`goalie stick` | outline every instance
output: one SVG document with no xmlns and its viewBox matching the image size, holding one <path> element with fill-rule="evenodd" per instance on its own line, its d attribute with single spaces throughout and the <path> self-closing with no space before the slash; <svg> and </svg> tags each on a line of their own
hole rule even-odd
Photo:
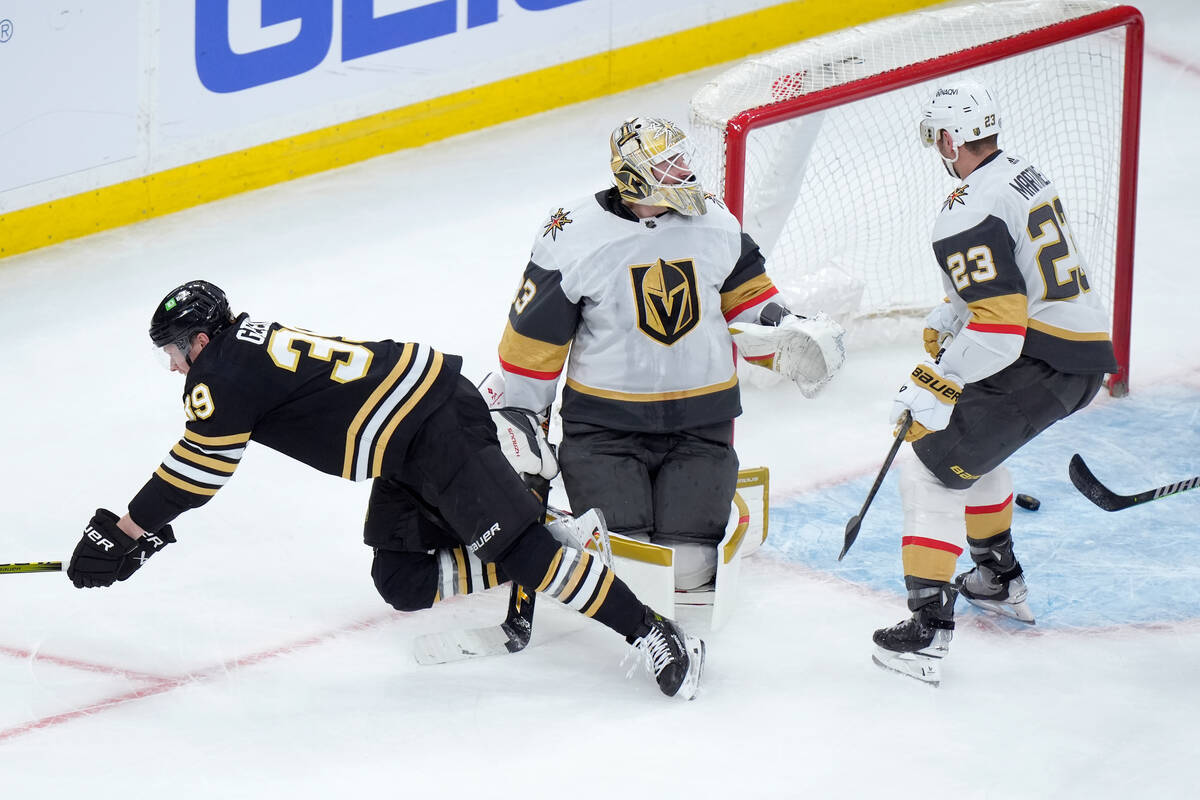
<svg viewBox="0 0 1200 800">
<path fill-rule="evenodd" d="M 28 562 L 0 564 L 0 574 L 32 573 L 49 572 L 58 572 L 62 571 L 63 565 L 61 561 L 45 561 L 41 562 Z"/>
<path fill-rule="evenodd" d="M 1118 495 L 1102 484 L 1092 473 L 1079 454 L 1073 454 L 1069 464 L 1069 476 L 1075 487 L 1086 497 L 1099 507 L 1110 512 L 1121 510 L 1136 505 L 1165 497 L 1200 486 L 1200 476 L 1195 477 L 1131 495 Z"/>
<path fill-rule="evenodd" d="M 911 413 L 906 411 L 895 433 L 895 439 L 877 476 L 859 513 L 848 520 L 845 530 L 843 547 L 838 557 L 838 561 L 842 560 L 858 536 L 862 519 L 883 481 L 904 440 L 907 433 L 913 422 Z"/>
</svg>

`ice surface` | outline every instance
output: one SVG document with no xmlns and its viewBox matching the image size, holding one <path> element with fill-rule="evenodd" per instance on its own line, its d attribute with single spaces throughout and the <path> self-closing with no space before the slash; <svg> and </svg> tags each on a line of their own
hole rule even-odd
<svg viewBox="0 0 1200 800">
<path fill-rule="evenodd" d="M 870 632 L 904 616 L 898 545 L 899 507 L 894 482 L 885 483 L 847 560 L 835 562 L 846 518 L 856 511 L 888 445 L 889 398 L 921 351 L 918 341 L 852 353 L 843 375 L 819 398 L 807 402 L 785 386 L 747 390 L 737 432 L 742 465 L 772 468 L 772 539 L 744 568 L 745 601 L 730 625 L 710 637 L 706 680 L 695 703 L 670 703 L 644 675 L 625 680 L 621 637 L 549 602 L 540 604 L 532 644 L 521 654 L 439 667 L 416 666 L 410 644 L 419 633 L 501 620 L 506 591 L 451 601 L 416 615 L 389 611 L 374 592 L 360 535 L 368 488 L 325 477 L 255 445 L 220 496 L 176 524 L 179 541 L 128 582 L 107 590 L 75 591 L 62 575 L 0 575 L 0 789 L 6 798 L 127 798 L 526 797 L 821 797 L 1092 798 L 1193 796 L 1197 779 L 1200 642 L 1200 490 L 1110 515 L 1092 506 L 1066 482 L 1066 460 L 1075 451 L 1115 490 L 1128 493 L 1199 474 L 1200 355 L 1190 325 L 1200 284 L 1191 236 L 1200 224 L 1194 139 L 1198 126 L 1200 10 L 1186 0 L 1141 3 L 1149 24 L 1138 225 L 1131 398 L 1101 401 L 1022 451 L 1011 463 L 1017 488 L 1043 500 L 1040 512 L 1016 511 L 1015 534 L 1040 624 L 1032 630 L 964 611 L 939 690 L 884 672 L 870 664 Z M 329 334 L 422 340 L 465 357 L 468 375 L 491 370 L 507 307 L 543 213 L 607 185 L 607 132 L 626 115 L 651 112 L 686 120 L 686 101 L 710 70 L 7 260 L 0 265 L 1 410 L 0 561 L 67 559 L 83 524 L 98 505 L 121 510 L 180 434 L 179 377 L 157 368 L 144 333 L 151 307 L 171 285 L 199 276 L 224 286 L 236 308 Z"/>
</svg>

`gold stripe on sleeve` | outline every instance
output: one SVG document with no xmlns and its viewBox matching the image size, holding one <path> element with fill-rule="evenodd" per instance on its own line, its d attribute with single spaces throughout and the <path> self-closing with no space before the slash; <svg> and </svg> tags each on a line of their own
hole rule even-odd
<svg viewBox="0 0 1200 800">
<path fill-rule="evenodd" d="M 193 452 L 185 447 L 181 443 L 177 443 L 170 451 L 185 460 L 186 460 L 211 470 L 226 473 L 233 473 L 237 467 L 237 463 L 232 463 L 226 462 L 200 454 Z"/>
<path fill-rule="evenodd" d="M 189 430 L 185 430 L 184 439 L 191 442 L 201 445 L 216 446 L 222 446 L 246 443 L 250 440 L 251 432 L 213 437 L 201 435 Z"/>
<path fill-rule="evenodd" d="M 1028 319 L 1028 308 L 1026 296 L 1021 294 L 1010 294 L 986 298 L 969 303 L 968 308 L 972 315 L 971 322 L 977 322 L 981 324 L 1026 326 Z"/>
<path fill-rule="evenodd" d="M 721 293 L 721 309 L 723 314 L 748 302 L 771 290 L 773 283 L 766 274 L 759 274 L 731 290 Z"/>
<path fill-rule="evenodd" d="M 196 485 L 168 473 L 160 466 L 154 473 L 156 476 L 168 483 L 182 490 L 193 494 L 210 497 L 216 494 L 218 488 L 209 488 Z"/>
<path fill-rule="evenodd" d="M 570 344 L 557 345 L 520 334 L 508 323 L 503 334 L 498 350 L 499 358 L 505 362 L 529 371 L 544 373 L 558 373 L 565 363 Z"/>
</svg>

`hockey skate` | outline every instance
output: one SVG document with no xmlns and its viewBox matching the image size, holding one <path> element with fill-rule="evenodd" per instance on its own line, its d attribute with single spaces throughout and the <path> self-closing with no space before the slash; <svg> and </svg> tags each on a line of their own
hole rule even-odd
<svg viewBox="0 0 1200 800">
<path fill-rule="evenodd" d="M 705 644 L 699 637 L 688 635 L 673 621 L 654 612 L 647 606 L 645 622 L 648 630 L 641 635 L 628 640 L 643 656 L 645 666 L 654 676 L 663 694 L 688 700 L 693 700 L 697 693 L 705 655 Z"/>
<path fill-rule="evenodd" d="M 890 627 L 876 630 L 872 636 L 876 647 L 873 659 L 877 665 L 935 686 L 941 685 L 940 661 L 948 652 L 954 629 L 954 605 L 958 592 L 951 584 L 906 577 L 909 590 L 909 608 L 914 610 L 911 617 Z"/>
<path fill-rule="evenodd" d="M 980 565 L 956 577 L 955 583 L 961 595 L 974 606 L 987 611 L 1018 620 L 1031 625 L 1036 624 L 1034 616 L 1026 601 L 1028 591 L 1019 564 L 1011 570 L 999 575 L 986 565 Z"/>
<path fill-rule="evenodd" d="M 953 621 L 936 623 L 950 627 L 934 627 L 921 620 L 922 612 L 918 611 L 910 618 L 890 627 L 876 630 L 872 638 L 877 647 L 872 659 L 879 667 L 912 677 L 935 686 L 941 685 L 940 661 L 948 652 L 953 633 Z"/>
</svg>

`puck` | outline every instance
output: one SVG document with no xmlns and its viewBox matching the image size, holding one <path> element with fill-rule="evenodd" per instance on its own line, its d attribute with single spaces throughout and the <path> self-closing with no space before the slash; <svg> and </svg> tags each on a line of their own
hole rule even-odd
<svg viewBox="0 0 1200 800">
<path fill-rule="evenodd" d="M 1031 511 L 1037 511 L 1040 507 L 1040 501 L 1036 498 L 1027 494 L 1015 494 L 1015 501 L 1018 506 Z"/>
</svg>

